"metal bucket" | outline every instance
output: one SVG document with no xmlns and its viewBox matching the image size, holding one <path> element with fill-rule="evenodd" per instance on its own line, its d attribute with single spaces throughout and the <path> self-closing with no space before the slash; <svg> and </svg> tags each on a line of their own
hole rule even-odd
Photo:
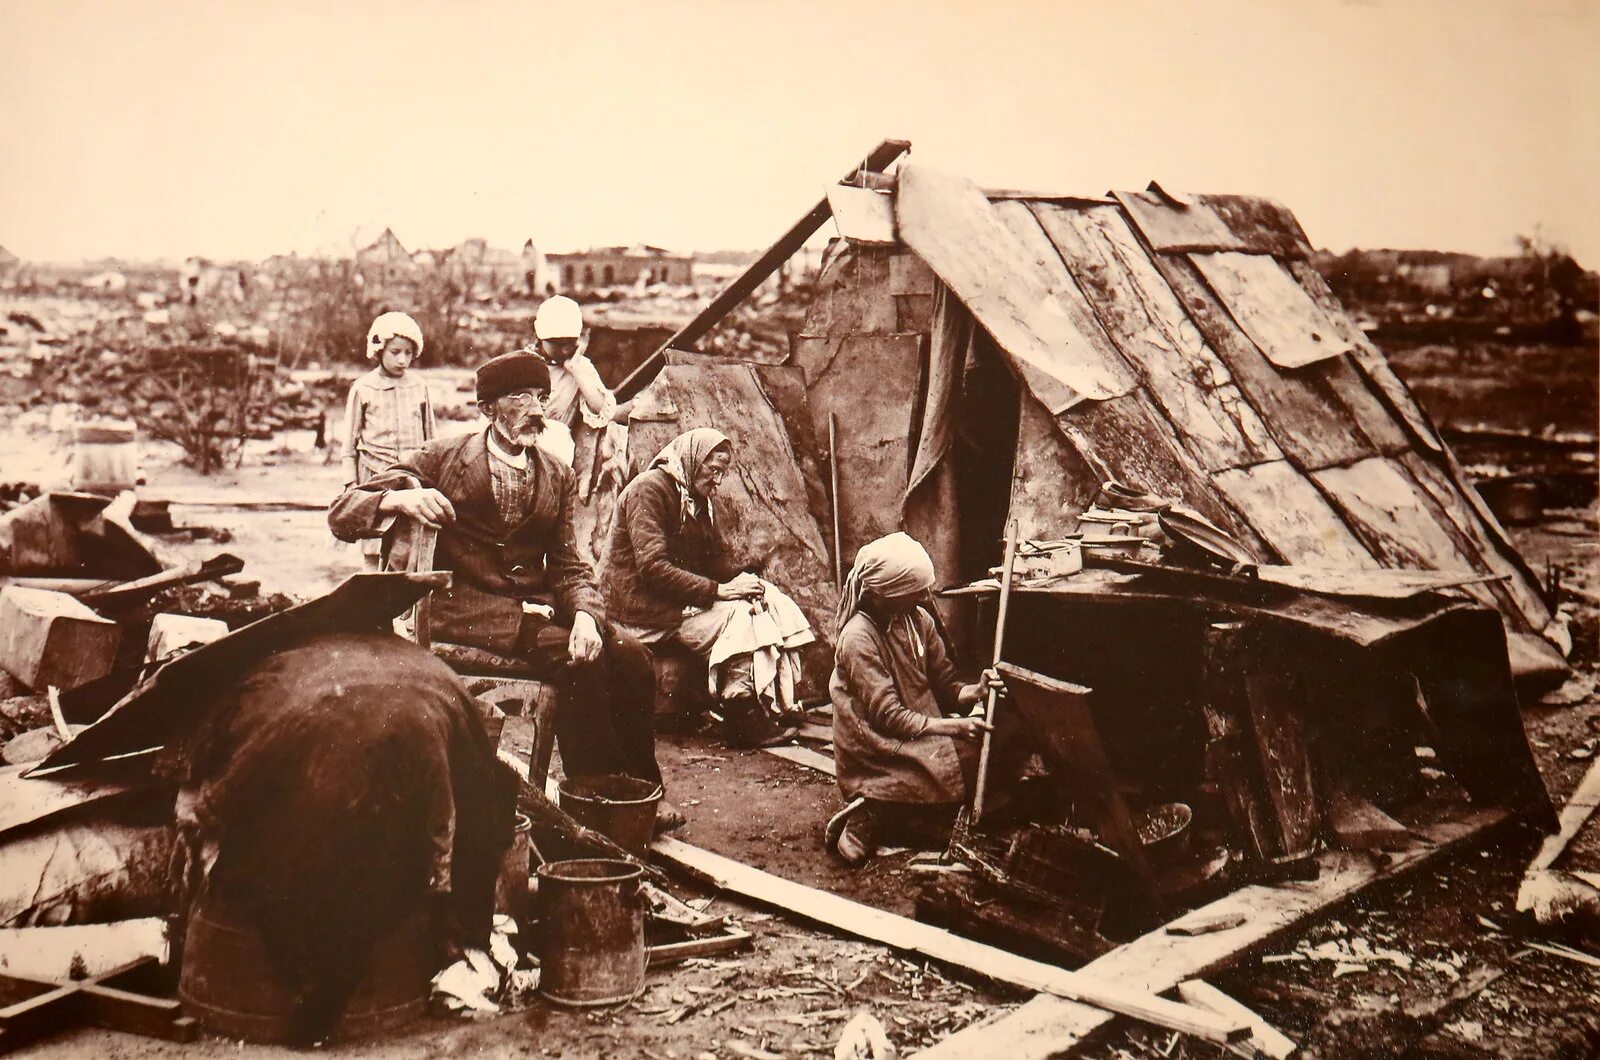
<svg viewBox="0 0 1600 1060">
<path fill-rule="evenodd" d="M 641 867 L 627 862 L 597 859 L 549 862 L 538 868 L 538 903 L 541 913 L 537 947 L 541 967 L 539 993 L 548 1000 L 568 1006 L 593 1006 L 622 1003 L 633 999 L 644 985 L 648 954 L 644 941 L 645 904 Z"/>
<path fill-rule="evenodd" d="M 187 926 L 178 994 L 183 1007 L 209 1031 L 254 1042 L 281 1043 L 290 1041 L 295 990 L 278 976 L 259 933 L 248 920 L 207 890 L 197 901 Z M 425 1013 L 437 944 L 426 906 L 422 904 L 373 947 L 366 976 L 356 988 L 331 1036 L 334 1041 L 360 1038 L 399 1028 Z"/>
<path fill-rule="evenodd" d="M 630 853 L 641 857 L 646 854 L 653 833 L 656 810 L 663 794 L 660 784 L 621 774 L 570 777 L 559 786 L 559 804 L 561 809 L 582 824 L 601 833 Z"/>
</svg>

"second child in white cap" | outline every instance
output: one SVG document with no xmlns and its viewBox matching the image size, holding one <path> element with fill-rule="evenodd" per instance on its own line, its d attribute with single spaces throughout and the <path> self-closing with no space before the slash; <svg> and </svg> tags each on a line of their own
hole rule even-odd
<svg viewBox="0 0 1600 1060">
<path fill-rule="evenodd" d="M 365 351 L 367 359 L 378 362 L 373 369 L 352 382 L 347 403 L 345 431 L 349 484 L 360 484 L 388 469 L 391 465 L 412 459 L 435 434 L 435 419 L 426 382 L 408 370 L 422 353 L 424 342 L 421 329 L 413 318 L 402 312 L 387 312 L 374 319 L 368 333 Z M 377 566 L 379 541 L 362 542 L 368 565 Z"/>
<path fill-rule="evenodd" d="M 584 327 L 582 311 L 578 303 L 564 296 L 554 296 L 541 303 L 535 318 L 536 344 L 529 350 L 542 358 L 551 369 L 551 388 L 546 410 L 547 418 L 561 423 L 574 433 L 581 423 L 595 430 L 602 430 L 612 423 L 626 421 L 628 408 L 617 403 L 614 395 L 604 384 L 595 365 L 581 350 Z"/>
</svg>

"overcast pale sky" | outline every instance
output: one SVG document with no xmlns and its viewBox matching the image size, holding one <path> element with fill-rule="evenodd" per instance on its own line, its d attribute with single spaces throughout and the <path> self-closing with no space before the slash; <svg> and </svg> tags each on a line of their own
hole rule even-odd
<svg viewBox="0 0 1600 1060">
<path fill-rule="evenodd" d="M 407 247 L 446 246 L 474 234 L 511 248 L 530 237 L 547 251 L 640 240 L 686 250 L 765 246 L 821 196 L 822 187 L 884 137 L 910 138 L 915 160 L 996 186 L 1094 194 L 1159 181 L 1171 189 L 1269 194 L 1292 206 L 1315 243 L 1511 252 L 1513 234 L 1541 230 L 1600 267 L 1600 59 L 1600 0 L 1215 0 L 1205 3 L 1052 2 L 1048 0 L 836 0 L 547 3 L 399 0 L 90 3 L 79 0 L 0 0 L 0 242 L 25 258 L 239 256 L 341 248 L 390 224 Z"/>
</svg>

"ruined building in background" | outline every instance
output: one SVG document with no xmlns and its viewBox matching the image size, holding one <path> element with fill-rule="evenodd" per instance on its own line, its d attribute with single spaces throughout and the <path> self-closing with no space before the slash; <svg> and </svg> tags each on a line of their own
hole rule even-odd
<svg viewBox="0 0 1600 1060">
<path fill-rule="evenodd" d="M 634 285 L 638 283 L 653 284 L 690 285 L 693 281 L 693 255 L 675 253 L 658 247 L 637 244 L 629 247 L 596 248 L 580 252 L 549 255 L 549 261 L 556 274 L 560 289 L 568 293 Z"/>
</svg>

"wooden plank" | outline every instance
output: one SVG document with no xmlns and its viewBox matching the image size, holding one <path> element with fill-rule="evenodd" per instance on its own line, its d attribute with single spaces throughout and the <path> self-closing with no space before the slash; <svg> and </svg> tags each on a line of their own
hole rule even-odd
<svg viewBox="0 0 1600 1060">
<path fill-rule="evenodd" d="M 1558 831 L 1545 839 L 1526 870 L 1528 874 L 1548 870 L 1564 851 L 1600 803 L 1600 760 L 1595 760 L 1590 766 L 1582 780 L 1558 815 Z"/>
<path fill-rule="evenodd" d="M 811 749 L 803 747 L 787 745 L 763 748 L 765 752 L 795 764 L 832 776 L 836 776 L 836 766 L 834 758 Z"/>
<path fill-rule="evenodd" d="M 1056 417 L 1058 427 L 1102 481 L 1111 479 L 1167 497 L 1175 498 L 1202 514 L 1259 555 L 1264 555 L 1259 537 L 1226 501 L 1215 483 L 1181 445 L 1169 425 L 1142 390 L 1112 400 L 1088 402 Z"/>
<path fill-rule="evenodd" d="M 1340 846 L 1345 849 L 1401 849 L 1409 843 L 1409 832 L 1404 826 L 1367 800 L 1351 792 L 1335 789 L 1330 796 L 1327 809 L 1328 823 Z"/>
<path fill-rule="evenodd" d="M 860 546 L 900 528 L 911 455 L 910 444 L 922 370 L 922 335 L 849 335 L 840 336 L 829 360 L 813 359 L 804 364 L 809 399 L 817 436 L 826 438 L 829 413 L 837 416 L 840 524 L 845 568 Z M 805 352 L 825 352 L 820 346 Z"/>
<path fill-rule="evenodd" d="M 164 963 L 168 952 L 166 924 L 162 918 L 150 917 L 109 923 L 0 929 L 0 953 L 4 958 L 3 970 L 10 976 L 38 980 L 67 980 L 77 976 L 97 977 L 122 968 L 139 958 L 151 958 Z"/>
<path fill-rule="evenodd" d="M 121 636 L 121 627 L 67 594 L 15 586 L 0 589 L 0 666 L 28 687 L 42 692 L 47 686 L 67 691 L 111 673 Z"/>
<path fill-rule="evenodd" d="M 1126 393 L 1134 385 L 1133 375 L 1118 358 L 1108 359 L 1103 335 L 1098 343 L 1076 327 L 1053 284 L 1054 276 L 1014 235 L 972 182 L 908 165 L 901 171 L 895 209 L 902 239 L 968 307 L 1006 353 L 1026 385 L 1054 413 L 1084 398 L 1099 400 Z"/>
<path fill-rule="evenodd" d="M 1193 253 L 1188 256 L 1235 321 L 1269 359 L 1280 368 L 1297 368 L 1348 352 L 1351 348 L 1324 313 L 1274 257 L 1263 255 L 1232 252 Z"/>
<path fill-rule="evenodd" d="M 967 969 L 986 978 L 1048 993 L 1061 998 L 1071 997 L 1125 1015 L 1215 1041 L 1236 1041 L 1249 1033 L 1242 1023 L 1210 1014 L 1199 1015 L 1186 1006 L 1136 991 L 1107 990 L 1089 977 L 956 936 L 950 932 L 793 882 L 664 836 L 651 844 L 654 855 L 721 889 L 788 912 L 837 931 Z"/>
<path fill-rule="evenodd" d="M 828 189 L 827 198 L 833 219 L 841 236 L 851 242 L 871 245 L 894 246 L 899 243 L 896 233 L 893 203 L 888 195 L 869 189 L 836 184 Z"/>
<path fill-rule="evenodd" d="M 892 262 L 899 254 L 886 248 L 866 245 L 844 244 L 845 248 L 832 257 L 815 285 L 801 337 L 895 333 L 898 329 L 899 307 L 890 284 Z"/>
<path fill-rule="evenodd" d="M 1006 681 L 1012 705 L 1038 747 L 1071 794 L 1074 802 L 1090 816 L 1089 824 L 1100 840 L 1122 858 L 1145 893 L 1135 899 L 1140 907 L 1131 914 L 1143 918 L 1165 912 L 1159 889 L 1128 807 L 1121 793 L 1120 783 L 1101 742 L 1089 705 L 1090 689 L 997 660 L 997 668 Z"/>
<path fill-rule="evenodd" d="M 1199 202 L 1212 209 L 1241 244 L 1237 249 L 1252 253 L 1267 254 L 1286 259 L 1306 259 L 1312 255 L 1312 246 L 1294 214 L 1285 206 L 1271 198 L 1252 196 L 1217 194 L 1198 195 Z"/>
<path fill-rule="evenodd" d="M 1127 361 L 1139 371 L 1146 387 L 1202 466 L 1211 471 L 1280 459 L 1282 454 L 1252 407 L 1239 396 L 1230 373 L 1193 325 L 1166 281 L 1158 274 L 1120 212 L 1114 206 L 1072 211 L 1059 206 L 1035 205 L 1032 211 L 1089 300 L 1093 311 Z M 1222 388 L 1230 389 L 1232 400 L 1223 400 Z"/>
<path fill-rule="evenodd" d="M 1033 212 L 1023 202 L 1003 201 L 989 206 L 993 215 L 1015 239 L 1024 252 L 1030 265 L 1047 283 L 1052 311 L 1066 316 L 1075 332 L 1087 342 L 1099 362 L 1114 366 L 1129 379 L 1133 378 L 1116 344 L 1107 333 L 1091 307 L 1085 293 L 1077 284 L 1061 254 L 1041 227 Z"/>
<path fill-rule="evenodd" d="M 1534 632 L 1541 631 L 1550 619 L 1550 613 L 1521 557 L 1509 543 L 1498 538 L 1470 502 L 1467 494 L 1471 487 L 1458 484 L 1435 459 L 1421 453 L 1408 453 L 1400 458 L 1402 464 L 1465 540 L 1487 569 L 1506 578 L 1505 595 Z"/>
<path fill-rule="evenodd" d="M 1286 461 L 1279 460 L 1243 469 L 1226 470 L 1212 474 L 1213 482 L 1285 563 L 1374 570 L 1379 566 L 1313 484 Z"/>
<path fill-rule="evenodd" d="M 1177 988 L 1180 998 L 1187 1003 L 1239 1019 L 1249 1025 L 1252 1031 L 1250 1043 L 1255 1049 L 1276 1060 L 1284 1060 L 1295 1052 L 1297 1044 L 1268 1023 L 1259 1014 L 1202 980 L 1194 979 L 1180 983 Z"/>
<path fill-rule="evenodd" d="M 1079 969 L 1126 985 L 1137 985 L 1158 993 L 1175 988 L 1179 982 L 1215 972 L 1280 936 L 1299 929 L 1308 918 L 1344 900 L 1372 882 L 1408 873 L 1459 845 L 1473 840 L 1512 816 L 1511 811 L 1496 807 L 1466 810 L 1460 818 L 1417 829 L 1419 840 L 1381 867 L 1364 853 L 1328 851 L 1317 856 L 1320 873 L 1315 881 L 1270 886 L 1254 885 L 1239 889 L 1191 914 L 1205 917 L 1243 915 L 1238 927 L 1199 936 L 1179 936 L 1160 930 L 1146 934 Z M 977 1056 L 1005 1057 L 1009 1060 L 1042 1060 L 1065 1055 L 1113 1018 L 1105 1012 L 1057 997 L 1040 996 L 995 1021 L 968 1028 L 915 1055 L 922 1060 L 963 1060 Z"/>
<path fill-rule="evenodd" d="M 1318 486 L 1345 518 L 1367 549 L 1386 566 L 1445 571 L 1481 571 L 1483 566 L 1461 548 L 1449 532 L 1442 527 L 1419 492 L 1423 489 L 1406 473 L 1402 465 L 1382 457 L 1373 457 L 1345 468 L 1329 468 L 1311 473 Z M 1480 585 L 1468 585 L 1464 590 L 1490 607 L 1498 606 L 1494 593 Z"/>
<path fill-rule="evenodd" d="M 931 269 L 916 254 L 909 252 L 902 252 L 894 255 L 890 260 L 889 289 L 893 295 L 926 295 L 930 296 L 934 293 L 935 277 Z"/>
<path fill-rule="evenodd" d="M 1205 637 L 1207 708 L 1222 718 L 1230 753 L 1219 781 L 1232 808 L 1236 825 L 1250 837 L 1258 855 L 1269 859 L 1302 857 L 1315 850 L 1319 821 L 1317 786 L 1298 708 L 1306 693 L 1298 669 L 1284 664 L 1279 643 L 1261 623 L 1212 624 Z"/>
<path fill-rule="evenodd" d="M 688 323 L 681 328 L 616 387 L 618 401 L 628 400 L 649 383 L 665 364 L 664 351 L 669 348 L 689 348 L 709 331 L 797 251 L 831 215 L 828 200 L 824 198 L 814 206 L 775 243 L 726 287 Z M 885 140 L 870 152 L 862 162 L 841 178 L 841 182 L 849 181 L 861 172 L 881 172 L 911 148 L 908 141 Z"/>
<path fill-rule="evenodd" d="M 1303 289 L 1323 310 L 1342 336 L 1350 343 L 1355 363 L 1409 429 L 1412 435 L 1426 447 L 1436 452 L 1442 451 L 1444 447 L 1431 421 L 1406 385 L 1394 371 L 1387 359 L 1350 317 L 1326 281 L 1309 261 L 1293 261 L 1287 266 Z"/>
<path fill-rule="evenodd" d="M 1287 458 L 1302 470 L 1349 463 L 1378 452 L 1319 377 L 1279 372 L 1239 327 L 1217 299 L 1187 256 L 1156 256 L 1151 259 L 1205 339 L 1226 366 L 1239 389 L 1264 422 Z"/>
<path fill-rule="evenodd" d="M 97 779 L 47 776 L 29 778 L 22 776 L 31 766 L 0 766 L 0 835 L 59 813 L 71 810 L 104 799 L 113 798 L 154 786 L 154 782 L 110 781 Z"/>
<path fill-rule="evenodd" d="M 1164 254 L 1197 251 L 1242 250 L 1245 245 L 1212 208 L 1187 196 L 1183 197 L 1188 206 L 1151 191 L 1141 192 L 1112 192 L 1113 196 L 1122 206 L 1154 251 Z"/>
<path fill-rule="evenodd" d="M 1017 521 L 1021 539 L 1054 540 L 1076 530 L 1081 514 L 1090 506 L 1105 477 L 1090 466 L 1057 427 L 1056 421 L 1030 394 L 1021 393 L 1018 438 L 1013 465 L 1009 517 Z"/>
<path fill-rule="evenodd" d="M 175 1042 L 192 1042 L 198 1038 L 199 1025 L 196 1019 L 184 1015 L 181 1003 L 177 999 L 154 997 L 98 984 L 89 984 L 82 989 L 83 1016 L 91 1023 L 114 1030 Z"/>
<path fill-rule="evenodd" d="M 654 968 L 697 957 L 717 956 L 748 948 L 753 937 L 749 932 L 733 930 L 712 937 L 658 945 L 648 947 L 647 967 Z"/>
</svg>

